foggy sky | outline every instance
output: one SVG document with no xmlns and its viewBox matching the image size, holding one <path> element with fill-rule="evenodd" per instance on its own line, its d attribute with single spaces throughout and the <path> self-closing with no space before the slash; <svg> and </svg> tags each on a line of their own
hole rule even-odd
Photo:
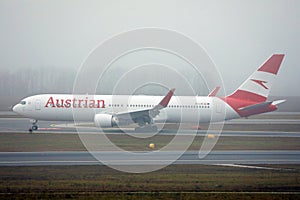
<svg viewBox="0 0 300 200">
<path fill-rule="evenodd" d="M 299 74 L 300 30 L 299 22 L 300 16 L 300 0 L 267 0 L 245 1 L 236 0 L 202 1 L 197 0 L 181 1 L 166 0 L 142 1 L 138 0 L 134 1 L 90 1 L 68 0 L 61 1 L 1 0 L 0 5 L 0 69 L 8 72 L 24 69 L 36 69 L 48 71 L 52 69 L 62 69 L 66 74 L 69 69 L 74 74 L 95 47 L 105 40 L 121 32 L 144 27 L 153 27 L 164 28 L 177 31 L 191 38 L 204 47 L 220 72 L 224 82 L 227 92 L 231 92 L 236 88 L 273 53 L 282 53 L 286 54 L 282 67 L 271 91 L 272 96 L 300 96 L 300 92 L 298 88 L 300 84 Z M 52 88 L 49 84 L 46 92 L 56 92 L 56 88 Z M 6 95 L 2 90 L 1 96 Z M 70 87 L 66 91 L 70 91 Z"/>
</svg>

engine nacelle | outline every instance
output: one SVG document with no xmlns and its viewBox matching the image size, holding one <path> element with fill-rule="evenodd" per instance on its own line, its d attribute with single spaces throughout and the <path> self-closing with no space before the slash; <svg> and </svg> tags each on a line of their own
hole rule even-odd
<svg viewBox="0 0 300 200">
<path fill-rule="evenodd" d="M 108 127 L 112 127 L 118 125 L 118 121 L 117 117 L 110 114 L 96 114 L 94 117 L 94 122 L 96 127 L 106 128 Z"/>
</svg>

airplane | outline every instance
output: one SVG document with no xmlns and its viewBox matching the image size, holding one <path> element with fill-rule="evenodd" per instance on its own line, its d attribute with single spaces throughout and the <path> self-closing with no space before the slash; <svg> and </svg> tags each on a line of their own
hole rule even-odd
<svg viewBox="0 0 300 200">
<path fill-rule="evenodd" d="M 150 130 L 157 131 L 156 123 L 162 121 L 168 123 L 203 123 L 223 121 L 269 112 L 276 110 L 280 104 L 286 101 L 284 100 L 267 101 L 267 98 L 270 92 L 271 87 L 278 72 L 285 54 L 274 54 L 263 64 L 238 87 L 232 94 L 222 97 L 216 95 L 220 87 L 216 87 L 208 96 L 173 96 L 175 89 L 171 89 L 165 96 L 117 95 L 85 95 L 63 94 L 41 94 L 28 97 L 13 107 L 14 112 L 26 117 L 33 119 L 31 128 L 28 130 L 31 132 L 38 129 L 37 124 L 38 120 L 58 121 L 74 121 L 73 111 L 76 111 L 76 120 L 94 122 L 95 126 L 103 128 L 111 127 L 115 127 L 132 124 L 138 124 L 136 130 Z M 221 110 L 219 109 L 224 109 L 225 116 L 220 116 Z M 196 117 L 198 112 L 201 118 Z"/>
</svg>

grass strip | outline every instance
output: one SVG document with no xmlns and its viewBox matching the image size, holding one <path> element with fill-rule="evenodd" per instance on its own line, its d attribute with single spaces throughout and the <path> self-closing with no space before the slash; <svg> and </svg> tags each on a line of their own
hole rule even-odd
<svg viewBox="0 0 300 200">
<path fill-rule="evenodd" d="M 176 194 L 179 192 L 193 193 L 206 192 L 219 192 L 223 193 L 234 192 L 279 192 L 287 192 L 296 193 L 300 191 L 300 182 L 299 165 L 272 165 L 272 167 L 279 168 L 288 168 L 294 170 L 263 170 L 225 167 L 221 166 L 191 165 L 171 165 L 158 171 L 140 174 L 132 174 L 120 172 L 104 166 L 46 166 L 24 167 L 0 167 L 0 192 L 2 195 L 9 194 L 32 194 L 37 193 L 50 194 L 61 193 L 65 194 L 117 192 L 118 193 L 144 192 L 155 193 L 162 192 Z"/>
<path fill-rule="evenodd" d="M 0 152 L 9 152 L 52 151 L 84 151 L 86 150 L 77 134 L 57 134 L 37 133 L 33 134 L 27 133 L 0 133 Z M 300 138 L 270 137 L 220 137 L 214 149 L 215 150 L 300 150 Z M 170 142 L 174 136 L 160 135 L 149 138 L 137 138 L 126 135 L 108 135 L 109 139 L 115 144 L 124 149 L 130 151 L 147 151 L 152 150 L 148 147 L 150 143 L 155 143 L 155 150 L 162 148 Z M 199 150 L 202 144 L 204 137 L 197 136 L 189 148 L 189 150 Z M 182 136 L 186 138 L 191 136 Z M 98 142 L 95 139 L 95 144 Z"/>
</svg>

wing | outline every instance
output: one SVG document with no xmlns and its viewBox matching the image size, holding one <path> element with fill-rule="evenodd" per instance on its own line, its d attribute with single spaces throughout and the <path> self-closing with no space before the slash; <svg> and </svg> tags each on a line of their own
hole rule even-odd
<svg viewBox="0 0 300 200">
<path fill-rule="evenodd" d="M 167 94 L 160 102 L 159 104 L 150 109 L 141 110 L 135 111 L 131 111 L 123 113 L 116 113 L 115 115 L 118 119 L 119 122 L 125 121 L 129 122 L 130 121 L 134 123 L 138 123 L 139 125 L 143 125 L 147 123 L 152 123 L 154 118 L 160 113 L 160 110 L 168 106 L 169 102 L 172 97 L 174 93 L 175 89 L 171 89 Z"/>
</svg>

